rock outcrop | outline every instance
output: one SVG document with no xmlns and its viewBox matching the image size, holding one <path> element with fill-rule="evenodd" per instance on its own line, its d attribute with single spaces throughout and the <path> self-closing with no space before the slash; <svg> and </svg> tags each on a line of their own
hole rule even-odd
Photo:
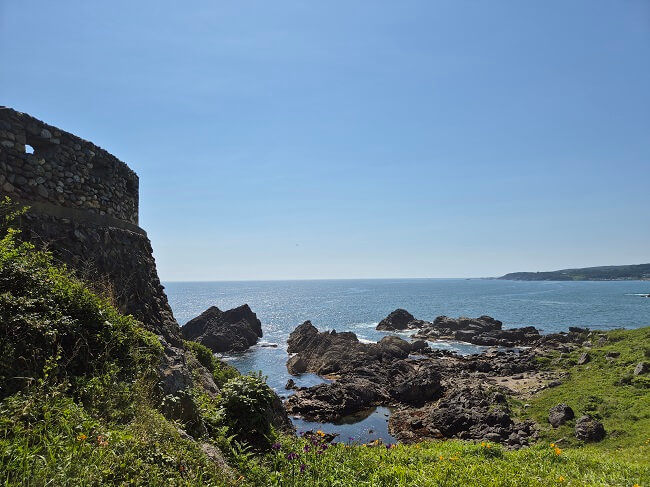
<svg viewBox="0 0 650 487">
<path fill-rule="evenodd" d="M 260 321 L 248 305 L 243 305 L 224 312 L 214 306 L 210 307 L 200 315 L 187 322 L 181 329 L 184 339 L 197 341 L 217 353 L 243 351 L 256 343 L 263 334 Z"/>
<path fill-rule="evenodd" d="M 438 401 L 418 409 L 407 408 L 401 409 L 391 415 L 389 422 L 389 431 L 401 441 L 407 442 L 425 439 L 457 438 L 469 440 L 481 440 L 499 442 L 515 448 L 528 444 L 528 440 L 534 432 L 533 424 L 529 422 L 514 422 L 504 394 L 497 392 L 492 392 L 477 384 L 465 381 L 447 385 L 448 392 Z"/>
<path fill-rule="evenodd" d="M 377 325 L 376 329 L 388 331 L 397 330 L 403 330 L 409 328 L 417 328 L 417 321 L 413 315 L 407 311 L 400 308 L 392 312 Z M 413 322 L 414 326 L 408 326 Z"/>
<path fill-rule="evenodd" d="M 362 344 L 353 333 L 320 332 L 309 322 L 304 322 L 292 332 L 288 341 L 288 351 L 294 354 L 286 364 L 291 374 L 311 372 L 326 376 L 331 382 L 305 388 L 294 388 L 295 392 L 285 403 L 288 413 L 317 421 L 332 421 L 377 405 L 397 407 L 398 411 L 391 416 L 389 426 L 392 434 L 402 441 L 414 441 L 429 438 L 462 438 L 498 441 L 515 448 L 526 444 L 534 431 L 531 424 L 515 422 L 502 394 L 496 394 L 485 386 L 486 379 L 534 372 L 537 367 L 533 352 L 507 353 L 499 350 L 488 354 L 464 357 L 445 351 L 433 350 L 420 341 L 412 343 L 394 336 L 385 337 L 376 344 Z"/>
<path fill-rule="evenodd" d="M 540 338 L 539 331 L 533 327 L 527 327 L 507 329 L 502 329 L 502 322 L 489 316 L 484 315 L 477 318 L 469 318 L 465 317 L 455 318 L 444 316 L 437 317 L 433 323 L 426 322 L 413 337 L 424 339 L 450 339 L 485 346 L 499 346 L 508 347 L 531 344 Z"/>
<path fill-rule="evenodd" d="M 603 440 L 606 433 L 603 425 L 598 421 L 586 415 L 581 417 L 576 421 L 575 430 L 575 435 L 577 439 L 587 442 L 597 442 Z"/>
<path fill-rule="evenodd" d="M 566 404 L 562 403 L 550 408 L 548 420 L 552 427 L 556 428 L 560 426 L 570 420 L 574 418 L 574 412 L 572 408 Z"/>
</svg>

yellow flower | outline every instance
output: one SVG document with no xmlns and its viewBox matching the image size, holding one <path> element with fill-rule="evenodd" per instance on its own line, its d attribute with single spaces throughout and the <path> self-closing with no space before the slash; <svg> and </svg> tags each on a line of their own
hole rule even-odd
<svg viewBox="0 0 650 487">
<path fill-rule="evenodd" d="M 444 458 L 441 454 L 439 457 L 440 462 L 441 461 L 445 459 Z"/>
<path fill-rule="evenodd" d="M 415 446 L 416 449 L 419 449 L 420 447 L 419 443 L 418 445 L 417 443 Z"/>
<path fill-rule="evenodd" d="M 486 443 L 485 442 L 481 442 L 481 446 L 484 447 L 486 446 Z"/>
<path fill-rule="evenodd" d="M 318 435 L 322 437 L 326 436 L 325 435 L 325 433 L 321 430 L 319 430 L 315 433 Z"/>
<path fill-rule="evenodd" d="M 79 441 L 83 441 L 88 438 L 87 437 L 85 434 L 80 434 L 77 436 L 77 440 Z"/>
<path fill-rule="evenodd" d="M 553 448 L 556 446 L 555 443 L 550 443 L 550 447 Z"/>
<path fill-rule="evenodd" d="M 490 449 L 491 447 L 492 446 L 488 443 L 486 446 L 486 448 Z"/>
<path fill-rule="evenodd" d="M 558 480 L 560 483 L 561 481 L 561 483 L 565 481 L 565 480 L 564 476 L 560 476 Z"/>
<path fill-rule="evenodd" d="M 558 456 L 562 453 L 562 450 L 560 448 L 556 447 L 555 446 L 554 451 L 557 457 Z"/>
<path fill-rule="evenodd" d="M 635 483 L 632 487 L 641 487 L 639 484 Z"/>
</svg>

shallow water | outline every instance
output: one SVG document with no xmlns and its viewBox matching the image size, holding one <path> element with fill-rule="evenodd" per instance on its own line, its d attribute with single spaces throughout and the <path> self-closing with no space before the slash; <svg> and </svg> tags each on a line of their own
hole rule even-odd
<svg viewBox="0 0 650 487">
<path fill-rule="evenodd" d="M 282 396 L 290 394 L 283 388 L 290 377 L 286 370 L 286 341 L 290 332 L 303 321 L 310 320 L 320 330 L 354 331 L 361 341 L 377 341 L 387 333 L 375 330 L 377 323 L 397 307 L 405 308 L 418 319 L 432 320 L 439 315 L 475 317 L 486 314 L 503 321 L 505 327 L 534 326 L 547 333 L 566 330 L 571 326 L 586 326 L 594 329 L 633 328 L 650 325 L 650 299 L 645 297 L 650 291 L 650 281 L 541 282 L 450 279 L 393 279 L 387 280 L 266 281 L 250 282 L 171 282 L 165 284 L 170 303 L 180 325 L 214 305 L 224 310 L 248 303 L 262 322 L 264 336 L 258 345 L 245 352 L 223 357 L 242 372 L 261 370 L 268 378 L 268 384 Z M 296 419 L 296 426 L 301 430 L 314 428 L 341 434 L 339 441 L 347 441 L 348 436 L 365 443 L 378 437 L 389 443 L 395 440 L 387 433 L 386 408 L 378 408 L 363 420 L 347 425 L 315 424 Z M 483 347 L 453 342 L 437 342 L 431 346 L 467 353 L 479 353 Z M 324 381 L 312 373 L 293 378 L 297 385 L 307 387 Z M 276 348 L 261 346 L 264 344 L 277 344 Z M 411 332 L 404 332 L 402 336 L 407 337 Z"/>
</svg>

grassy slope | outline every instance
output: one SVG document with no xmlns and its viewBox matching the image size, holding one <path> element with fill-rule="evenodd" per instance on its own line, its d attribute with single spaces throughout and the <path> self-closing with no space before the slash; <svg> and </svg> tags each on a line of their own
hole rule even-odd
<svg viewBox="0 0 650 487">
<path fill-rule="evenodd" d="M 619 457 L 623 451 L 626 458 L 649 462 L 650 448 L 647 442 L 650 438 L 650 376 L 632 376 L 635 367 L 641 360 L 650 361 L 646 354 L 650 349 L 650 327 L 635 330 L 615 330 L 607 333 L 608 341 L 601 346 L 573 351 L 565 357 L 555 357 L 547 366 L 567 372 L 568 376 L 560 386 L 545 390 L 527 401 L 529 408 L 519 410 L 520 415 L 532 418 L 542 426 L 541 434 L 544 441 L 556 441 L 564 437 L 566 446 L 585 448 L 573 437 L 574 420 L 554 430 L 547 421 L 549 408 L 559 403 L 566 403 L 573 408 L 577 418 L 584 414 L 594 416 L 602 421 L 608 434 L 604 441 L 586 448 L 599 451 L 602 455 Z M 574 364 L 581 353 L 588 350 L 591 357 L 591 362 L 580 366 Z M 619 352 L 620 356 L 611 360 L 604 358 L 608 352 Z"/>
<path fill-rule="evenodd" d="M 222 446 L 238 471 L 231 475 L 210 460 L 199 443 L 179 433 L 177 425 L 163 418 L 152 405 L 148 370 L 159 348 L 154 336 L 143 330 L 133 318 L 119 316 L 109 303 L 93 295 L 65 271 L 54 268 L 47 257 L 6 237 L 0 243 L 0 310 L 3 314 L 0 336 L 6 363 L 0 374 L 4 389 L 15 387 L 14 374 L 4 375 L 15 358 L 33 351 L 41 332 L 48 352 L 32 368 L 34 380 L 0 400 L 0 484 L 5 485 L 337 485 L 362 486 L 517 485 L 650 485 L 650 413 L 648 377 L 632 378 L 631 371 L 650 347 L 650 329 L 609 332 L 610 342 L 591 351 L 593 358 L 588 366 L 571 367 L 579 352 L 550 360 L 547 366 L 569 370 L 568 381 L 531 399 L 528 409 L 519 404 L 519 413 L 545 424 L 548 408 L 560 402 L 569 402 L 578 415 L 587 412 L 601 416 L 609 435 L 602 443 L 582 447 L 573 438 L 571 424 L 554 431 L 545 425 L 539 446 L 511 453 L 498 447 L 449 440 L 394 448 L 340 445 L 328 447 L 289 437 L 280 438 L 280 448 L 262 456 L 230 449 L 224 432 L 201 439 Z M 222 384 L 232 378 L 232 371 L 216 362 L 201 347 L 193 346 L 194 352 Z M 217 405 L 203 397 L 200 402 L 206 424 L 212 432 L 225 428 Z M 83 346 L 68 357 L 60 346 L 66 337 L 83 337 Z M 85 357 L 92 374 L 81 374 L 68 367 Z M 565 436 L 559 456 L 547 443 Z M 605 362 L 604 355 L 610 350 L 622 352 L 614 362 Z M 109 343 L 120 343 L 118 347 L 104 347 Z"/>
</svg>

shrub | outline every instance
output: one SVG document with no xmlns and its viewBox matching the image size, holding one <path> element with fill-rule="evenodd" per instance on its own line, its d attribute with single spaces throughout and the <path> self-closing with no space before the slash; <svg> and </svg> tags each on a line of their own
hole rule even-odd
<svg viewBox="0 0 650 487">
<path fill-rule="evenodd" d="M 186 348 L 191 351 L 199 362 L 203 366 L 210 371 L 217 386 L 221 388 L 227 381 L 239 375 L 239 372 L 233 367 L 216 358 L 210 349 L 200 343 L 192 341 L 185 341 L 184 343 Z"/>
<path fill-rule="evenodd" d="M 273 402 L 275 396 L 262 375 L 260 373 L 239 376 L 228 381 L 221 390 L 220 404 L 223 411 L 225 420 L 231 431 L 238 439 L 247 443 L 256 448 L 264 448 L 269 445 L 271 430 L 271 421 Z"/>
</svg>

